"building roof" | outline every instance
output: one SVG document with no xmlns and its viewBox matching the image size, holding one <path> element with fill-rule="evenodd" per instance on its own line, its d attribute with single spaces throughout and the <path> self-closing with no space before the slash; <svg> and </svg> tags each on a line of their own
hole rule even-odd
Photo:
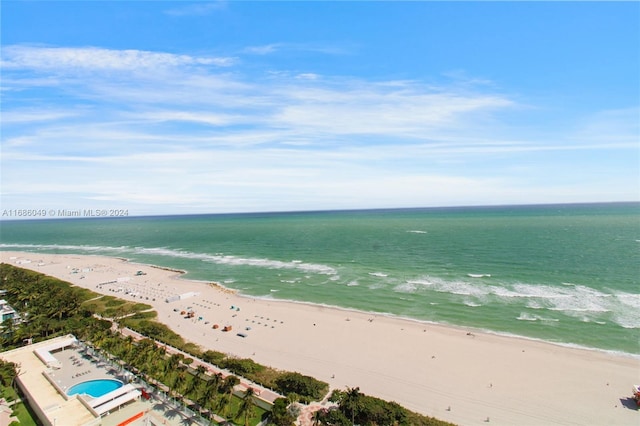
<svg viewBox="0 0 640 426">
<path fill-rule="evenodd" d="M 71 336 L 64 336 L 1 353 L 0 357 L 7 361 L 19 364 L 19 374 L 16 379 L 27 396 L 30 404 L 37 406 L 39 411 L 46 417 L 50 424 L 70 426 L 81 426 L 94 424 L 95 418 L 89 410 L 76 398 L 65 399 L 49 382 L 43 373 L 47 372 L 49 368 L 38 357 L 34 351 L 42 348 L 68 340 Z"/>
</svg>

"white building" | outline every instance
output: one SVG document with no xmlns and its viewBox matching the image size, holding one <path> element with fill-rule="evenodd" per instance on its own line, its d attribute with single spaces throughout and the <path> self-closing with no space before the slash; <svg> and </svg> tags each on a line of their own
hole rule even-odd
<svg viewBox="0 0 640 426">
<path fill-rule="evenodd" d="M 6 320 L 10 319 L 14 319 L 14 321 L 17 317 L 17 313 L 4 299 L 0 299 L 0 323 L 4 322 Z"/>
</svg>

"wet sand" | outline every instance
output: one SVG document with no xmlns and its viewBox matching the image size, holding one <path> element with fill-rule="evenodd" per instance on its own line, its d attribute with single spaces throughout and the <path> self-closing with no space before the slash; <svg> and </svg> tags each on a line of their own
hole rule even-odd
<svg viewBox="0 0 640 426">
<path fill-rule="evenodd" d="M 182 279 L 178 271 L 128 262 L 122 259 L 98 256 L 9 252 L 0 252 L 1 261 L 47 274 L 96 292 L 151 304 L 157 311 L 159 320 L 184 337 L 202 347 L 253 359 L 262 364 L 285 370 L 300 372 L 328 382 L 332 388 L 360 387 L 362 392 L 399 403 L 412 410 L 463 425 L 605 425 L 638 425 L 639 413 L 631 407 L 631 385 L 640 382 L 640 358 L 566 347 L 521 338 L 501 336 L 462 329 L 321 306 L 239 296 L 219 285 Z M 194 318 L 187 318 L 182 312 L 194 311 Z M 233 328 L 229 333 L 221 331 L 226 326 Z"/>
</svg>

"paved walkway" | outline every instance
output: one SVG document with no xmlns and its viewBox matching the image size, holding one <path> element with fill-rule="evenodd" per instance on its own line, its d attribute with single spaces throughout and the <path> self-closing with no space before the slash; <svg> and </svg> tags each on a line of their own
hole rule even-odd
<svg viewBox="0 0 640 426">
<path fill-rule="evenodd" d="M 260 399 L 272 405 L 276 399 L 283 397 L 283 396 L 274 391 L 241 377 L 240 377 L 240 384 L 235 388 L 243 393 L 249 388 L 253 388 L 256 394 L 256 398 Z M 201 365 L 209 372 L 212 374 L 216 374 L 220 373 L 224 377 L 234 374 L 229 371 L 218 367 L 194 357 L 192 355 L 170 346 L 156 341 L 156 345 L 164 347 L 169 355 L 176 354 L 180 354 L 187 358 L 191 358 L 195 361 L 189 366 L 196 368 Z M 118 330 L 123 336 L 130 336 L 137 341 L 147 338 L 147 337 L 126 327 Z"/>
<path fill-rule="evenodd" d="M 17 418 L 11 415 L 13 410 L 10 408 L 21 400 L 15 400 L 8 403 L 3 397 L 0 401 L 0 426 L 8 425 L 15 421 L 17 422 L 18 420 Z"/>
<path fill-rule="evenodd" d="M 301 408 L 301 411 L 295 423 L 296 425 L 301 426 L 313 426 L 314 424 L 313 417 L 314 413 L 318 411 L 324 409 L 328 409 L 337 406 L 337 404 L 329 402 L 326 398 L 325 400 L 319 403 L 318 402 L 314 402 L 308 405 L 304 405 L 300 404 Z"/>
</svg>

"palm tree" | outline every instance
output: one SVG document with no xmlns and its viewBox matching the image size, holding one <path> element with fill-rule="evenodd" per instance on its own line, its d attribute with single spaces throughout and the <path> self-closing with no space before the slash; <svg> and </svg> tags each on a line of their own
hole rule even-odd
<svg viewBox="0 0 640 426">
<path fill-rule="evenodd" d="M 133 336 L 129 335 L 124 339 L 125 343 L 125 348 L 124 359 L 125 357 L 128 362 L 130 362 L 134 359 L 136 354 L 131 352 L 132 351 L 134 340 Z"/>
<path fill-rule="evenodd" d="M 175 386 L 175 390 L 179 393 L 183 393 L 184 391 L 184 386 L 187 380 L 187 375 L 186 368 L 185 368 L 181 366 L 178 368 L 178 372 L 176 381 Z"/>
<path fill-rule="evenodd" d="M 34 300 L 40 297 L 41 292 L 33 291 L 37 287 L 39 276 L 31 286 L 22 286 L 14 287 L 16 291 L 12 292 L 10 289 L 9 293 L 17 297 L 20 305 L 25 308 L 29 308 Z"/>
<path fill-rule="evenodd" d="M 218 393 L 222 379 L 222 373 L 217 373 L 208 380 L 202 380 L 202 383 L 204 383 L 204 391 L 202 397 L 202 405 L 212 409 L 216 405 L 212 403 L 214 402 Z"/>
<path fill-rule="evenodd" d="M 237 413 L 236 418 L 238 418 L 244 415 L 244 425 L 249 426 L 249 420 L 255 413 L 255 408 L 254 397 L 255 393 L 254 389 L 249 387 L 246 391 L 242 399 L 242 402 Z"/>
<path fill-rule="evenodd" d="M 39 328 L 38 324 L 34 321 L 30 321 L 21 324 L 18 328 L 15 333 L 15 339 L 19 341 L 18 343 L 28 339 L 32 339 L 35 335 L 39 335 Z"/>
<path fill-rule="evenodd" d="M 15 336 L 17 327 L 16 326 L 15 322 L 10 318 L 9 318 L 5 320 L 0 324 L 0 330 L 4 331 L 3 332 L 3 334 L 7 340 L 14 341 Z"/>
<path fill-rule="evenodd" d="M 218 391 L 223 381 L 223 378 L 222 373 L 219 372 L 211 376 L 211 380 L 210 382 L 215 388 L 216 392 Z"/>
<path fill-rule="evenodd" d="M 208 402 L 207 393 L 208 386 L 206 380 L 199 380 L 195 389 L 195 401 L 198 406 L 199 414 L 202 415 L 202 410 Z"/>
<path fill-rule="evenodd" d="M 17 377 L 21 374 L 21 365 L 19 364 L 14 364 L 14 374 L 11 380 L 11 387 L 15 390 L 17 390 L 16 382 L 15 381 Z"/>
<path fill-rule="evenodd" d="M 224 400 L 223 410 L 223 414 L 226 416 L 227 411 L 233 395 L 234 388 L 240 381 L 238 377 L 232 375 L 226 377 L 223 382 L 221 388 L 223 395 L 221 399 L 221 404 Z"/>
<path fill-rule="evenodd" d="M 207 370 L 205 366 L 201 364 L 199 364 L 196 369 L 197 375 L 197 377 L 200 377 L 205 374 Z"/>
<path fill-rule="evenodd" d="M 324 424 L 324 417 L 326 416 L 327 410 L 326 411 L 325 407 L 314 412 L 313 417 L 313 426 L 318 426 Z"/>
<path fill-rule="evenodd" d="M 194 375 L 189 374 L 185 381 L 184 391 L 184 395 L 190 399 L 192 394 L 196 388 L 199 381 L 201 380 L 196 376 L 192 376 Z"/>
<path fill-rule="evenodd" d="M 163 359 L 156 356 L 155 345 L 152 341 L 150 345 L 144 341 L 141 341 L 139 346 L 140 352 L 138 360 L 140 367 L 144 372 L 149 373 L 153 372 L 158 371 L 158 363 Z"/>
<path fill-rule="evenodd" d="M 219 398 L 215 407 L 216 411 L 221 414 L 226 418 L 226 413 L 228 409 L 229 404 L 230 406 L 231 396 L 227 393 L 223 393 Z"/>
<path fill-rule="evenodd" d="M 170 371 L 167 376 L 163 381 L 166 385 L 168 387 L 168 391 L 167 393 L 169 397 L 172 397 L 178 382 L 178 372 L 174 371 Z"/>
<path fill-rule="evenodd" d="M 359 387 L 358 387 L 348 389 L 344 397 L 340 403 L 340 407 L 346 411 L 351 414 L 352 423 L 355 424 L 355 416 L 363 407 L 362 395 L 359 390 Z"/>
<path fill-rule="evenodd" d="M 178 354 L 172 354 L 169 358 L 168 360 L 167 367 L 169 370 L 175 370 L 180 364 L 181 358 L 182 360 L 182 355 Z"/>
<path fill-rule="evenodd" d="M 43 333 L 44 333 L 45 337 L 48 337 L 51 330 L 52 329 L 50 321 L 45 317 L 41 315 L 36 315 L 38 316 L 34 316 L 32 320 Z"/>
</svg>

